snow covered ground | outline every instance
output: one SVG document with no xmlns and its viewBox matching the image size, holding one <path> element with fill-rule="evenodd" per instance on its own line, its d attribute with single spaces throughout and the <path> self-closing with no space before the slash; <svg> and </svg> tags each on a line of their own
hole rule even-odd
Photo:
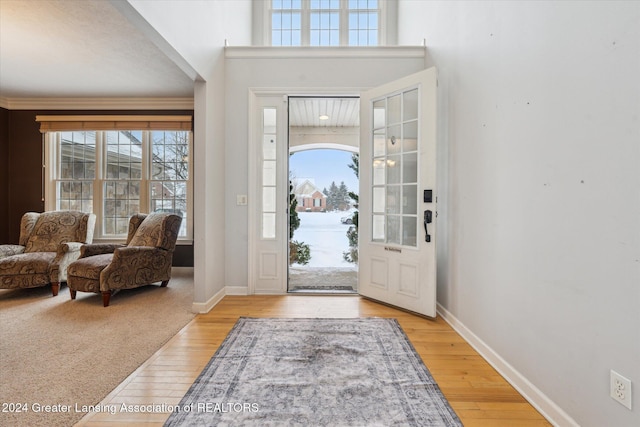
<svg viewBox="0 0 640 427">
<path fill-rule="evenodd" d="M 348 239 L 346 233 L 350 225 L 341 223 L 341 217 L 351 217 L 352 212 L 329 212 L 325 213 L 317 212 L 299 212 L 300 226 L 295 232 L 292 240 L 306 243 L 310 245 L 311 260 L 305 267 L 294 263 L 295 268 L 316 267 L 351 267 L 357 269 L 356 265 L 348 262 L 343 259 L 343 253 L 348 250 Z"/>
</svg>

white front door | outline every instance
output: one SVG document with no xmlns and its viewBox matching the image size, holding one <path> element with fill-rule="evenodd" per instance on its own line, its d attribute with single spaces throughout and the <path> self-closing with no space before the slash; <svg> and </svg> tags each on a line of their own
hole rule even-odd
<svg viewBox="0 0 640 427">
<path fill-rule="evenodd" d="M 436 155 L 436 68 L 431 68 L 363 93 L 361 99 L 360 190 L 359 217 L 359 291 L 361 295 L 430 317 L 436 316 Z"/>
</svg>

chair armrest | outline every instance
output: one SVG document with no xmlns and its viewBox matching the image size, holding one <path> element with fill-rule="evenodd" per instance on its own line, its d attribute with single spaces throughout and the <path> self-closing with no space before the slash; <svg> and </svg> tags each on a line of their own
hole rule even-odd
<svg viewBox="0 0 640 427">
<path fill-rule="evenodd" d="M 127 246 L 115 250 L 111 263 L 101 272 L 100 279 L 100 283 L 101 291 L 111 291 L 119 289 L 126 289 L 153 283 L 157 281 L 166 280 L 170 278 L 171 261 L 173 253 L 161 248 L 142 246 Z"/>
<path fill-rule="evenodd" d="M 125 247 L 125 244 L 83 244 L 80 250 L 80 258 L 84 258 L 90 256 L 112 253 L 119 248 Z"/>
<path fill-rule="evenodd" d="M 20 245 L 6 244 L 4 245 L 0 245 L 0 259 L 11 256 L 23 253 L 25 249 L 25 246 Z"/>
<path fill-rule="evenodd" d="M 67 278 L 67 269 L 69 265 L 80 257 L 80 250 L 84 243 L 76 242 L 67 242 L 58 245 L 56 256 L 49 267 L 49 274 L 51 282 L 66 282 Z"/>
<path fill-rule="evenodd" d="M 59 245 L 58 248 L 57 252 L 57 256 L 63 256 L 68 253 L 72 253 L 77 252 L 79 255 L 83 243 L 77 242 L 67 242 Z"/>
<path fill-rule="evenodd" d="M 161 253 L 168 252 L 162 249 L 154 247 L 146 246 L 122 246 L 124 247 L 117 248 L 114 252 L 114 256 L 112 261 L 112 265 L 119 262 L 129 263 L 137 259 L 146 258 L 156 253 Z"/>
</svg>

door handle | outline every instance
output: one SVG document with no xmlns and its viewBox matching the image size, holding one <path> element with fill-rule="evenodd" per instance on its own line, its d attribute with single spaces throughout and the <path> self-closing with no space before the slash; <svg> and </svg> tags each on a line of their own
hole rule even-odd
<svg viewBox="0 0 640 427">
<path fill-rule="evenodd" d="M 424 213 L 424 221 L 425 239 L 426 243 L 431 241 L 431 237 L 429 233 L 428 234 L 428 229 L 427 224 L 433 223 L 432 222 L 432 211 L 430 210 L 425 210 Z"/>
</svg>

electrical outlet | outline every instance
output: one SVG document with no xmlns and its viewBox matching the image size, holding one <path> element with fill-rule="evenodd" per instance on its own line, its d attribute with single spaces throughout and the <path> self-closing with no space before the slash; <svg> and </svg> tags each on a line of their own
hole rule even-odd
<svg viewBox="0 0 640 427">
<path fill-rule="evenodd" d="M 631 404 L 632 400 L 632 392 L 631 381 L 611 369 L 610 374 L 610 395 L 612 398 L 631 410 L 632 408 Z"/>
</svg>

